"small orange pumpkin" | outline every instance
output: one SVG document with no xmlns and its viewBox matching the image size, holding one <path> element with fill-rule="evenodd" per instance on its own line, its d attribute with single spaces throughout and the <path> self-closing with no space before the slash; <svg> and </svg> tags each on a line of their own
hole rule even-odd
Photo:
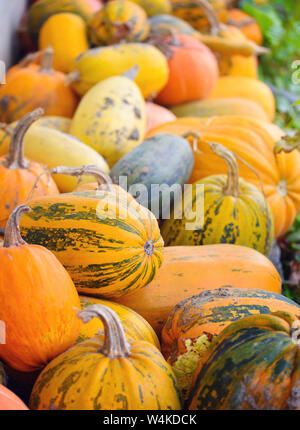
<svg viewBox="0 0 300 430">
<path fill-rule="evenodd" d="M 0 87 L 0 120 L 7 123 L 13 122 L 21 118 L 27 113 L 39 107 L 43 107 L 45 111 L 45 115 L 54 115 L 68 117 L 72 117 L 78 104 L 78 99 L 72 89 L 66 85 L 66 77 L 63 73 L 52 70 L 53 50 L 49 46 L 42 54 L 40 66 L 32 63 L 27 67 L 23 67 L 15 68 L 13 72 L 8 73 L 6 77 L 6 84 Z"/>
<path fill-rule="evenodd" d="M 25 134 L 32 123 L 42 115 L 43 109 L 38 109 L 28 114 L 19 121 L 12 134 L 9 152 L 7 156 L 0 158 L 0 184 L 2 191 L 0 206 L 0 227 L 4 228 L 8 218 L 13 209 L 20 204 L 25 203 L 28 198 L 34 196 L 40 196 L 59 193 L 58 189 L 54 181 L 49 174 L 42 174 L 47 172 L 41 164 L 34 162 L 25 160 L 23 152 L 23 142 Z"/>
<path fill-rule="evenodd" d="M 169 122 L 176 120 L 176 116 L 169 110 L 157 104 L 151 102 L 147 102 L 146 104 L 147 120 L 147 127 L 146 132 L 150 131 L 151 129 L 163 124 Z"/>
<path fill-rule="evenodd" d="M 169 43 L 168 41 L 169 55 L 168 63 L 170 72 L 169 79 L 166 85 L 158 95 L 155 101 L 160 104 L 170 106 L 179 104 L 194 100 L 199 100 L 207 97 L 213 89 L 218 79 L 218 67 L 216 58 L 210 49 L 193 37 L 184 34 L 180 34 L 172 37 Z"/>
<path fill-rule="evenodd" d="M 49 250 L 41 246 L 27 244 L 22 238 L 20 233 L 19 222 L 21 215 L 30 210 L 27 206 L 23 205 L 16 208 L 11 214 L 6 227 L 3 247 L 0 248 L 0 264 L 1 268 L 0 285 L 0 296 L 1 300 L 0 319 L 6 323 L 6 344 L 0 344 L 0 358 L 14 369 L 23 372 L 32 372 L 43 367 L 52 359 L 73 345 L 79 334 L 80 324 L 75 311 L 80 309 L 79 297 L 75 287 L 68 273 Z"/>
<path fill-rule="evenodd" d="M 237 8 L 232 9 L 228 10 L 228 14 L 227 25 L 235 26 L 242 31 L 245 36 L 250 40 L 251 40 L 258 45 L 262 45 L 263 41 L 263 34 L 261 28 L 257 22 L 254 18 L 243 11 Z"/>
</svg>

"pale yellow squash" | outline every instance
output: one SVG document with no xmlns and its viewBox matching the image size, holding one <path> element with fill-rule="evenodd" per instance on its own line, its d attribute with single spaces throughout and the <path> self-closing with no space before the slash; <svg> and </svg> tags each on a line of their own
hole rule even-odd
<svg viewBox="0 0 300 430">
<path fill-rule="evenodd" d="M 109 168 L 104 158 L 91 148 L 73 136 L 51 128 L 33 125 L 26 134 L 24 140 L 24 152 L 26 157 L 31 160 L 36 161 L 50 168 L 56 167 L 62 165 L 72 167 L 81 166 L 91 164 L 98 166 L 98 168 L 108 174 Z M 55 175 L 53 177 L 61 193 L 62 192 L 71 192 L 77 187 L 78 183 L 77 179 L 73 177 L 65 175 Z M 8 152 L 10 140 L 9 136 L 4 133 L 0 136 L 0 156 L 4 155 Z M 94 177 L 90 176 L 82 176 L 83 183 L 88 183 L 94 181 Z"/>
<path fill-rule="evenodd" d="M 69 81 L 74 89 L 79 95 L 83 95 L 92 87 L 97 83 L 109 77 L 122 74 L 134 66 L 138 66 L 138 72 L 135 80 L 145 98 L 152 97 L 153 99 L 167 83 L 169 74 L 169 70 L 166 57 L 155 47 L 146 43 L 129 43 L 99 48 L 94 48 L 87 51 L 80 55 L 75 61 L 73 65 L 73 71 L 69 76 Z"/>
<path fill-rule="evenodd" d="M 161 14 L 170 14 L 172 10 L 171 4 L 170 0 L 130 0 L 133 2 L 137 4 L 143 8 L 149 17 L 150 16 Z"/>
<path fill-rule="evenodd" d="M 88 49 L 89 45 L 87 37 L 86 24 L 84 20 L 78 15 L 70 13 L 61 13 L 50 16 L 43 25 L 40 31 L 38 44 L 40 50 L 45 50 L 50 44 L 54 51 L 54 57 L 53 66 L 55 69 L 68 74 L 72 68 L 73 63 L 77 56 Z"/>
<path fill-rule="evenodd" d="M 141 93 L 138 87 L 133 81 L 126 77 L 120 77 L 116 76 L 107 79 L 94 86 L 82 99 L 75 113 L 70 129 L 70 133 L 77 137 L 85 143 L 93 148 L 106 159 L 110 167 L 114 165 L 119 159 L 143 141 L 146 128 L 146 106 Z"/>
</svg>

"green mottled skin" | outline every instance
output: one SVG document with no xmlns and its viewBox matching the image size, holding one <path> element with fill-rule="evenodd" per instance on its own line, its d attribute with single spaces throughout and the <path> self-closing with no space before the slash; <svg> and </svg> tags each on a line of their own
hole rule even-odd
<svg viewBox="0 0 300 430">
<path fill-rule="evenodd" d="M 177 32 L 181 34 L 194 35 L 195 31 L 192 26 L 185 21 L 177 17 L 171 15 L 165 14 L 161 14 L 153 16 L 149 19 L 151 27 L 151 32 L 154 34 L 162 30 L 166 29 L 170 29 Z"/>
</svg>

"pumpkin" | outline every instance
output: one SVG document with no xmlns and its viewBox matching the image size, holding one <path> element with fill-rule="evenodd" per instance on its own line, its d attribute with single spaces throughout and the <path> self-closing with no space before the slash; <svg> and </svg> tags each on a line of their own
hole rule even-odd
<svg viewBox="0 0 300 430">
<path fill-rule="evenodd" d="M 91 164 L 95 165 L 101 170 L 108 174 L 109 168 L 103 157 L 90 147 L 86 145 L 76 138 L 70 135 L 51 128 L 51 121 L 45 116 L 40 119 L 40 125 L 33 124 L 24 137 L 24 152 L 26 157 L 37 162 L 45 165 L 50 169 L 54 167 L 62 165 L 69 166 L 81 166 Z M 54 179 L 58 187 L 60 192 L 73 192 L 77 185 L 77 181 L 74 177 L 62 175 L 56 175 Z M 4 155 L 8 152 L 10 141 L 10 136 L 7 132 L 1 135 L 0 131 L 0 155 Z M 94 179 L 90 176 L 85 176 L 81 178 L 83 183 L 89 183 Z M 40 176 L 39 184 L 44 182 L 48 184 L 48 178 L 45 176 Z M 57 124 L 61 129 L 63 125 L 59 119 L 59 125 L 55 119 L 52 123 L 53 127 Z M 67 124 L 63 121 L 64 127 Z M 70 122 L 67 123 L 70 128 Z"/>
<path fill-rule="evenodd" d="M 73 63 L 77 56 L 88 49 L 89 45 L 87 37 L 86 24 L 82 18 L 78 15 L 70 13 L 60 13 L 51 16 L 45 21 L 40 31 L 38 44 L 40 50 L 45 50 L 50 44 L 54 50 L 53 67 L 57 70 L 66 73 L 71 71 Z"/>
<path fill-rule="evenodd" d="M 20 68 L 10 75 L 6 76 L 6 84 L 0 87 L 0 120 L 9 123 L 18 120 L 27 113 L 38 107 L 43 107 L 46 115 L 55 115 L 59 116 L 72 117 L 78 103 L 76 95 L 66 84 L 66 77 L 63 73 L 52 70 L 53 49 L 47 48 L 42 55 L 40 66 L 32 64 L 27 67 Z"/>
<path fill-rule="evenodd" d="M 186 103 L 174 107 L 170 110 L 178 117 L 208 117 L 226 115 L 234 115 L 251 116 L 264 121 L 269 121 L 266 113 L 260 104 L 249 99 L 238 97 L 226 97 L 228 98 L 210 99 L 202 100 Z"/>
<path fill-rule="evenodd" d="M 104 157 L 110 166 L 114 164 L 123 156 L 142 142 L 145 133 L 146 125 L 146 110 L 145 103 L 139 89 L 135 83 L 126 77 L 120 77 L 114 76 L 96 84 L 82 99 L 76 111 L 71 124 L 70 133 L 78 138 L 85 143 L 93 148 Z"/>
<path fill-rule="evenodd" d="M 226 327 L 233 322 L 250 315 L 256 315 L 279 311 L 290 312 L 300 317 L 300 306 L 282 295 L 257 289 L 245 289 L 222 288 L 213 290 L 208 290 L 198 295 L 186 299 L 175 306 L 169 315 L 162 331 L 162 352 L 167 361 L 171 364 L 178 381 L 184 399 L 188 398 L 194 374 L 214 338 Z"/>
<path fill-rule="evenodd" d="M 111 170 L 110 175 L 114 183 L 124 187 L 136 198 L 138 202 L 146 207 L 154 213 L 157 218 L 164 219 L 170 217 L 170 210 L 179 194 L 181 200 L 182 189 L 184 184 L 188 181 L 192 171 L 194 162 L 193 152 L 188 142 L 184 139 L 174 135 L 166 134 L 162 134 L 146 140 L 123 157 L 115 164 Z M 126 184 L 122 185 L 126 177 Z M 168 159 L 168 163 L 164 162 Z"/>
<path fill-rule="evenodd" d="M 25 116 L 19 122 L 12 135 L 8 154 L 0 159 L 0 185 L 2 190 L 2 194 L 0 208 L 0 227 L 5 227 L 8 218 L 13 209 L 20 204 L 25 203 L 28 198 L 50 194 L 55 194 L 59 192 L 50 174 L 42 176 L 46 171 L 43 165 L 25 159 L 23 153 L 23 145 L 24 137 L 28 129 L 35 120 L 42 115 L 43 111 L 39 109 Z"/>
<path fill-rule="evenodd" d="M 152 213 L 140 205 L 130 196 L 126 193 L 121 194 L 114 189 L 108 181 L 107 185 L 96 191 L 87 191 L 68 193 L 40 199 L 33 199 L 27 202 L 32 210 L 23 216 L 21 222 L 21 227 L 24 237 L 29 243 L 42 244 L 54 253 L 59 260 L 67 269 L 80 293 L 106 298 L 112 298 L 130 293 L 148 284 L 155 276 L 162 262 L 163 243 L 156 219 Z"/>
<path fill-rule="evenodd" d="M 270 121 L 273 121 L 275 116 L 275 99 L 269 87 L 263 82 L 256 79 L 239 76 L 221 76 L 209 96 L 210 99 L 216 99 L 230 97 L 242 97 L 257 102 L 265 111 Z"/>
<path fill-rule="evenodd" d="M 205 98 L 211 93 L 217 81 L 218 75 L 218 67 L 216 59 L 212 52 L 203 44 L 192 37 L 187 35 L 176 35 L 175 40 L 171 41 L 169 46 L 170 52 L 170 57 L 168 61 L 170 73 L 168 82 L 155 99 L 159 104 L 168 105 L 168 106 Z"/>
<path fill-rule="evenodd" d="M 215 175 L 206 177 L 190 186 L 184 196 L 184 202 L 180 201 L 175 206 L 170 218 L 164 222 L 161 231 L 166 246 L 183 245 L 207 245 L 221 243 L 227 243 L 251 247 L 266 255 L 270 252 L 274 238 L 274 231 L 273 214 L 264 196 L 257 188 L 240 177 L 237 162 L 232 152 L 220 144 L 212 142 L 203 142 L 208 144 L 212 151 L 226 163 L 228 171 L 227 175 Z M 176 217 L 178 213 L 183 216 Z"/>
<path fill-rule="evenodd" d="M 19 397 L 18 397 L 10 390 L 4 386 L 5 385 L 0 384 L 0 410 L 15 410 L 13 411 L 20 410 L 28 410 L 28 408 Z"/>
<path fill-rule="evenodd" d="M 210 140 L 220 143 L 225 146 L 235 154 L 243 159 L 247 164 L 238 159 L 240 174 L 246 181 L 256 185 L 259 189 L 263 189 L 274 216 L 276 238 L 287 232 L 294 222 L 297 213 L 300 207 L 300 154 L 294 151 L 288 154 L 276 154 L 274 150 L 276 142 L 280 140 L 284 133 L 277 126 L 250 117 L 236 116 L 221 116 L 207 119 L 195 118 L 183 118 L 171 123 L 160 126 L 148 133 L 148 137 L 161 133 L 168 133 L 182 135 L 191 131 L 199 133 L 204 140 Z M 220 163 L 220 159 L 211 153 L 209 146 L 205 144 L 198 144 L 199 149 L 202 153 L 194 152 L 195 161 L 193 174 L 190 179 L 191 184 L 205 177 L 218 173 L 227 173 L 224 163 Z"/>
<path fill-rule="evenodd" d="M 281 293 L 281 279 L 277 271 L 269 259 L 253 249 L 236 245 L 222 244 L 213 245 L 174 247 L 164 247 L 164 261 L 156 277 L 150 284 L 133 294 L 115 299 L 119 303 L 129 307 L 145 318 L 159 335 L 170 312 L 177 303 L 187 298 L 211 289 L 228 287 L 253 289 L 257 286 L 264 290 L 276 293 Z"/>
<path fill-rule="evenodd" d="M 61 13 L 72 13 L 78 15 L 87 22 L 93 17 L 94 9 L 90 3 L 90 0 L 72 0 L 71 2 L 68 0 L 40 0 L 31 6 L 28 12 L 27 25 L 29 33 L 33 41 L 37 42 L 39 33 L 42 26 L 47 19 L 53 15 Z"/>
<path fill-rule="evenodd" d="M 105 328 L 104 339 L 96 336 L 73 347 L 52 361 L 40 374 L 33 388 L 30 400 L 31 409 L 40 409 L 81 410 L 169 410 L 180 409 L 181 405 L 177 385 L 173 372 L 156 347 L 148 342 L 137 340 L 130 343 L 126 339 L 122 325 L 117 315 L 110 309 L 101 305 L 92 305 L 81 311 L 79 315 L 83 322 L 88 322 L 94 317 L 101 318 Z M 72 378 L 72 384 L 65 383 Z M 76 374 L 76 379 L 72 377 Z"/>
<path fill-rule="evenodd" d="M 154 97 L 164 86 L 167 83 L 169 72 L 167 60 L 163 54 L 155 47 L 150 44 L 144 43 L 130 43 L 128 44 L 119 44 L 112 47 L 94 48 L 87 51 L 79 56 L 74 62 L 72 72 L 69 76 L 68 79 L 75 91 L 82 96 L 97 83 L 110 77 L 124 73 L 136 65 L 138 70 L 135 80 L 145 98 Z"/>
<path fill-rule="evenodd" d="M 12 212 L 6 226 L 4 244 L 0 249 L 1 273 L 0 294 L 3 298 L 0 313 L 0 320 L 5 321 L 6 327 L 6 344 L 0 344 L 0 357 L 11 367 L 22 372 L 30 372 L 42 368 L 49 361 L 73 345 L 79 333 L 80 324 L 76 316 L 76 310 L 80 309 L 80 304 L 77 292 L 69 275 L 52 253 L 42 246 L 28 245 L 21 237 L 19 227 L 19 218 L 30 210 L 27 206 L 21 205 Z M 10 293 L 6 294 L 8 284 Z"/>
<path fill-rule="evenodd" d="M 169 110 L 157 104 L 151 102 L 147 102 L 146 104 L 147 124 L 147 132 L 156 127 L 162 124 L 172 121 L 176 119 L 176 116 Z"/>
<path fill-rule="evenodd" d="M 175 16 L 180 18 L 192 25 L 196 30 L 203 31 L 208 30 L 210 26 L 210 22 L 208 19 L 206 12 L 208 8 L 213 11 L 217 14 L 218 18 L 221 22 L 226 22 L 227 18 L 227 4 L 226 0 L 208 0 L 206 8 L 203 1 L 195 0 L 171 0 L 173 12 L 172 12 Z"/>
<path fill-rule="evenodd" d="M 194 410 L 280 410 L 284 409 L 295 410 L 300 410 L 299 391 L 299 320 L 295 315 L 284 312 L 276 312 L 271 314 L 249 316 L 241 320 L 234 322 L 224 329 L 221 333 L 213 342 L 208 352 L 196 373 L 191 394 L 189 400 L 189 409 Z"/>
<path fill-rule="evenodd" d="M 88 25 L 88 30 L 89 38 L 94 46 L 98 46 L 115 44 L 122 41 L 131 42 L 143 42 L 148 36 L 150 27 L 146 13 L 143 8 L 133 2 L 126 0 L 112 0 L 105 4 L 103 8 L 93 16 Z"/>
<path fill-rule="evenodd" d="M 145 11 L 149 17 L 154 16 L 160 14 L 166 14 L 170 13 L 172 9 L 170 0 L 130 0 L 142 7 Z"/>
<path fill-rule="evenodd" d="M 235 26 L 241 30 L 246 37 L 258 45 L 262 45 L 263 41 L 263 34 L 261 29 L 259 25 L 255 19 L 250 15 L 243 11 L 237 8 L 233 8 L 228 11 L 227 25 Z"/>
<path fill-rule="evenodd" d="M 148 322 L 134 311 L 122 305 L 110 301 L 84 296 L 80 296 L 81 307 L 82 311 L 91 305 L 102 305 L 112 310 L 116 313 L 122 324 L 127 340 L 131 342 L 138 340 L 143 340 L 151 343 L 159 349 L 160 349 L 160 344 L 156 334 Z M 102 335 L 102 342 L 104 335 L 104 327 L 102 321 L 99 319 L 93 319 L 86 324 L 82 323 L 81 326 L 79 336 L 76 342 L 78 343 L 96 336 L 101 337 Z"/>
</svg>

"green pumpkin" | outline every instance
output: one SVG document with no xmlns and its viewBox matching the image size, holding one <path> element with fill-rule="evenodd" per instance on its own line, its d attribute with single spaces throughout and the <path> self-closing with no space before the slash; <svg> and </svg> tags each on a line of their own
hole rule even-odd
<svg viewBox="0 0 300 430">
<path fill-rule="evenodd" d="M 262 253 L 267 255 L 271 248 L 274 236 L 273 216 L 271 210 L 262 193 L 254 186 L 244 181 L 238 174 L 238 165 L 232 153 L 220 144 L 207 142 L 216 154 L 221 156 L 228 166 L 228 175 L 214 175 L 203 179 L 190 186 L 185 195 L 183 209 L 175 206 L 171 219 L 164 222 L 161 231 L 166 246 L 191 245 L 205 245 L 221 243 L 234 244 L 253 248 Z M 182 218 L 178 219 L 179 213 L 182 213 Z"/>
<path fill-rule="evenodd" d="M 127 183 L 128 189 L 135 184 L 140 184 L 145 185 L 145 193 L 141 193 L 137 197 L 139 203 L 151 210 L 158 217 L 164 217 L 164 211 L 160 210 L 163 199 L 161 193 L 157 193 L 153 185 L 161 186 L 162 189 L 165 184 L 171 188 L 175 183 L 179 186 L 177 191 L 181 192 L 182 186 L 187 183 L 192 172 L 194 161 L 193 152 L 190 145 L 186 139 L 172 134 L 158 134 L 151 138 L 147 139 L 120 159 L 112 168 L 110 174 L 113 182 L 122 186 L 120 177 L 127 178 Z M 172 207 L 175 195 L 172 192 L 169 199 Z M 168 210 L 170 205 L 166 209 L 165 216 L 169 218 Z"/>
<path fill-rule="evenodd" d="M 299 339 L 300 321 L 294 315 L 280 312 L 270 314 L 250 316 L 235 322 L 225 328 L 213 342 L 204 360 L 197 370 L 188 404 L 190 410 L 300 410 L 299 388 L 300 384 L 300 358 Z"/>
</svg>

